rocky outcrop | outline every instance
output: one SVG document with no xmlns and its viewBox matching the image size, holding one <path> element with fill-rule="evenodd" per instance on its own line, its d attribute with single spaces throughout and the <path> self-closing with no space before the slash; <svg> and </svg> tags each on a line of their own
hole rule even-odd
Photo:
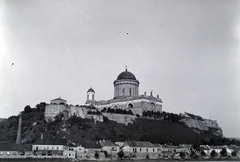
<svg viewBox="0 0 240 162">
<path fill-rule="evenodd" d="M 209 129 L 203 121 L 190 118 L 186 118 L 179 120 L 188 126 L 188 127 L 192 128 L 196 128 L 201 130 L 208 131 Z"/>
<path fill-rule="evenodd" d="M 182 122 L 186 125 L 191 128 L 195 128 L 203 131 L 210 131 L 217 136 L 223 136 L 222 130 L 221 127 L 219 127 L 216 120 L 208 120 L 210 119 L 199 120 L 188 117 L 184 118 L 179 121 Z"/>
</svg>

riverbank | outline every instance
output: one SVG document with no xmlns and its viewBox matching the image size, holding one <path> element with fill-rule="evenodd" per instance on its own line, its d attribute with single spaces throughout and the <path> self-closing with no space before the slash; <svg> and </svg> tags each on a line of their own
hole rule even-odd
<svg viewBox="0 0 240 162">
<path fill-rule="evenodd" d="M 210 158 L 208 159 L 198 158 L 196 159 L 153 159 L 135 160 L 116 160 L 114 161 L 129 162 L 157 162 L 161 161 L 164 162 L 173 161 L 171 162 L 186 161 L 190 162 L 199 161 L 213 162 L 220 161 L 224 162 L 235 161 L 240 161 L 240 159 L 238 158 L 217 158 L 219 159 Z M 32 162 L 30 161 L 39 162 L 91 162 L 107 161 L 111 161 L 110 159 L 108 160 L 86 160 L 68 159 L 57 159 L 59 158 L 52 159 L 44 158 L 46 159 L 29 158 L 21 159 L 17 158 L 19 159 L 0 159 L 0 162 L 12 162 L 27 161 Z"/>
</svg>

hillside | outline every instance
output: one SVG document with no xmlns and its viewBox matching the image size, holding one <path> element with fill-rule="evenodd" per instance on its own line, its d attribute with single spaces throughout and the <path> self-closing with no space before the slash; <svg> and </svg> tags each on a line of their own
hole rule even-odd
<svg viewBox="0 0 240 162">
<path fill-rule="evenodd" d="M 55 121 L 49 122 L 44 121 L 44 111 L 45 103 L 41 103 L 37 105 L 36 104 L 36 108 L 31 108 L 27 105 L 22 113 L 22 143 L 33 143 L 40 137 L 41 133 L 45 132 L 49 132 L 54 135 L 57 139 L 67 138 L 69 142 L 74 143 L 79 143 L 79 144 L 83 141 L 94 141 L 102 139 L 109 139 L 113 141 L 140 140 L 149 141 L 155 143 L 162 143 L 160 144 L 169 143 L 177 144 L 184 143 L 199 144 L 208 143 L 217 144 L 225 142 L 226 143 L 230 141 L 225 138 L 221 138 L 216 136 L 210 131 L 201 131 L 196 129 L 190 128 L 183 124 L 177 122 L 173 122 L 160 120 L 154 120 L 143 118 L 137 118 L 133 124 L 129 124 L 128 126 L 111 121 L 104 117 L 104 122 L 97 122 L 95 125 L 92 119 L 83 119 L 79 117 L 73 116 L 68 119 L 69 120 L 64 121 L 60 115 L 55 117 Z M 17 133 L 18 116 L 13 116 L 1 122 L 0 123 L 0 141 L 15 142 Z"/>
</svg>

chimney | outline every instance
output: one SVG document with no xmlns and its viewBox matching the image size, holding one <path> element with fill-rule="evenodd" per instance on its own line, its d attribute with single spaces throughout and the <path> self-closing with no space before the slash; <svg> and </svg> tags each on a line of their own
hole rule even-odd
<svg viewBox="0 0 240 162">
<path fill-rule="evenodd" d="M 20 144 L 21 142 L 21 133 L 22 119 L 22 115 L 20 112 L 19 117 L 18 130 L 17 135 L 16 144 Z"/>
</svg>

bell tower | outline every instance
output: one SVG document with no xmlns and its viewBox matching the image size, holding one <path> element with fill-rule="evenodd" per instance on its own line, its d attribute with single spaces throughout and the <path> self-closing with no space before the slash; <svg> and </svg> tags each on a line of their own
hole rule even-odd
<svg viewBox="0 0 240 162">
<path fill-rule="evenodd" d="M 92 86 L 87 92 L 87 101 L 93 101 L 94 99 L 95 92 L 92 88 Z"/>
</svg>

